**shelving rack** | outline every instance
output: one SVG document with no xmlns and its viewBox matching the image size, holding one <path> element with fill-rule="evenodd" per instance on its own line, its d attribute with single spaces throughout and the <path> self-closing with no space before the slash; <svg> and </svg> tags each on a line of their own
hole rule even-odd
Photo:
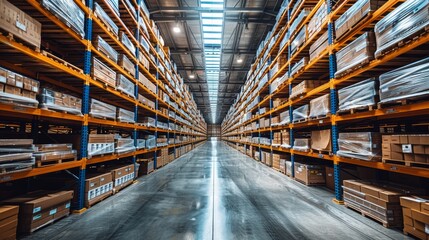
<svg viewBox="0 0 429 240">
<path fill-rule="evenodd" d="M 23 124 L 30 123 L 34 126 L 43 123 L 70 127 L 80 135 L 80 149 L 78 153 L 79 160 L 52 165 L 27 171 L 7 173 L 0 175 L 0 183 L 71 169 L 78 169 L 76 199 L 75 210 L 83 209 L 86 169 L 89 165 L 127 158 L 136 163 L 139 155 L 153 153 L 155 169 L 157 166 L 157 151 L 167 147 L 176 153 L 176 148 L 188 145 L 194 147 L 206 140 L 206 124 L 194 101 L 192 96 L 170 60 L 168 47 L 163 46 L 162 38 L 154 28 L 154 22 L 150 20 L 144 11 L 141 0 L 131 0 L 135 13 L 123 0 L 119 0 L 120 18 L 105 0 L 78 0 L 74 1 L 85 14 L 85 33 L 83 37 L 78 34 L 35 0 L 18 0 L 11 3 L 42 23 L 42 51 L 33 47 L 29 47 L 21 41 L 2 34 L 0 36 L 0 47 L 2 54 L 0 66 L 37 80 L 44 84 L 72 93 L 82 99 L 82 115 L 76 115 L 37 108 L 29 108 L 0 103 L 0 114 L 3 120 Z M 167 139 L 174 138 L 174 142 L 170 143 L 166 146 L 143 149 L 123 154 L 110 154 L 88 158 L 88 135 L 92 128 L 98 132 L 107 129 L 126 131 L 134 138 L 135 146 L 140 133 L 152 134 L 156 136 L 166 135 Z M 91 61 L 93 55 L 115 71 L 124 75 L 135 84 L 135 96 L 130 96 L 91 77 Z M 89 104 L 91 97 L 134 112 L 136 123 L 128 123 L 91 117 L 89 113 Z M 135 77 L 94 47 L 92 41 L 97 35 L 101 35 L 116 51 L 127 56 L 135 65 Z M 94 2 L 100 4 L 119 28 L 126 34 L 136 48 L 136 53 L 131 52 L 119 39 L 98 17 L 94 11 Z M 141 73 L 156 86 L 156 92 L 152 92 L 138 80 Z M 155 127 L 149 127 L 138 123 L 142 116 L 156 118 Z M 159 121 L 176 124 L 181 127 L 174 130 L 157 127 Z M 155 102 L 155 109 L 139 101 L 138 93 Z M 139 59 L 139 53 L 150 61 L 148 70 Z M 140 36 L 150 43 L 148 51 L 140 44 Z M 177 107 L 164 100 L 160 95 L 161 89 Z M 46 44 L 46 40 L 53 42 L 58 41 L 57 46 Z M 178 136 L 186 137 L 184 141 L 175 142 Z M 162 113 L 161 108 L 168 109 Z"/>
<path fill-rule="evenodd" d="M 293 169 L 297 156 L 329 161 L 333 163 L 335 186 L 335 202 L 342 203 L 342 193 L 340 173 L 342 164 L 348 164 L 416 176 L 425 178 L 429 178 L 429 168 L 419 168 L 379 162 L 373 162 L 336 156 L 338 149 L 338 138 L 339 128 L 373 122 L 377 125 L 381 121 L 392 121 L 398 123 L 402 120 L 429 114 L 429 103 L 428 99 L 405 105 L 396 105 L 350 114 L 337 114 L 337 90 L 370 76 L 379 76 L 380 74 L 428 56 L 429 35 L 427 32 L 405 43 L 401 46 L 378 59 L 373 60 L 356 70 L 340 78 L 335 78 L 336 66 L 335 53 L 344 46 L 352 41 L 366 30 L 373 28 L 375 23 L 404 1 L 396 0 L 388 0 L 379 8 L 371 13 L 356 25 L 339 40 L 335 39 L 334 28 L 334 22 L 351 6 L 358 1 L 352 0 L 320 0 L 284 1 L 283 7 L 284 11 L 278 14 L 278 22 L 273 28 L 270 35 L 262 46 L 250 71 L 245 84 L 222 124 L 222 139 L 236 146 L 243 145 L 246 150 L 249 145 L 256 148 L 260 155 L 263 149 L 267 151 L 290 154 Z M 299 132 L 318 128 L 323 129 L 331 128 L 332 139 L 332 154 L 315 152 L 302 152 L 285 148 L 272 146 L 273 132 L 281 130 L 290 130 L 290 146 L 293 147 L 294 137 Z M 325 1 L 327 5 L 327 16 L 319 31 L 306 40 L 304 44 L 295 53 L 291 55 L 291 36 L 281 49 L 279 45 L 293 22 L 304 8 L 310 7 L 309 13 L 296 29 L 300 29 L 307 24 Z M 330 114 L 324 118 L 292 123 L 292 111 L 297 107 L 307 104 L 311 99 L 330 93 Z M 293 64 L 297 62 L 304 56 L 308 56 L 309 47 L 326 31 L 328 31 L 328 47 L 321 52 L 319 56 L 309 61 L 301 71 L 289 78 L 273 92 L 269 93 L 269 86 L 279 77 L 284 75 L 286 71 L 290 72 Z M 311 90 L 298 98 L 290 100 L 289 96 L 293 85 L 304 80 L 324 80 L 325 83 Z M 291 123 L 283 126 L 271 126 L 271 118 L 288 109 Z M 266 117 L 270 120 L 270 126 L 265 128 L 245 129 L 247 125 Z M 278 59 L 283 57 L 287 59 L 273 75 L 270 71 L 276 63 Z M 288 98 L 285 102 L 273 108 L 273 99 L 282 98 Z M 262 86 L 258 87 L 258 82 L 267 74 L 269 80 Z M 249 142 L 242 139 L 248 136 L 257 137 L 257 142 Z M 270 138 L 270 144 L 261 144 L 260 140 L 262 136 Z M 250 113 L 254 116 L 247 120 L 242 120 L 245 113 Z M 256 115 L 260 108 L 268 108 L 265 113 Z M 292 9 L 298 1 L 300 2 L 296 11 L 292 15 Z M 256 98 L 259 103 L 251 105 Z M 356 76 L 361 79 L 355 81 Z M 269 66 L 264 68 L 264 63 Z"/>
</svg>

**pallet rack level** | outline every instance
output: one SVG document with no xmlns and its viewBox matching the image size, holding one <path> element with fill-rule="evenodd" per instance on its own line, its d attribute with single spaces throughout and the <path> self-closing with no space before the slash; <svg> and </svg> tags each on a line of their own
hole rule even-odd
<svg viewBox="0 0 429 240">
<path fill-rule="evenodd" d="M 372 28 L 376 22 L 380 20 L 404 1 L 398 0 L 387 0 L 381 7 L 370 13 L 337 41 L 334 32 L 334 22 L 351 6 L 358 1 L 350 0 L 333 1 L 292 0 L 284 2 L 285 11 L 278 18 L 279 24 L 275 25 L 270 36 L 263 46 L 250 70 L 244 87 L 222 123 L 222 139 L 227 142 L 255 147 L 260 154 L 262 149 L 273 152 L 283 152 L 291 155 L 292 167 L 296 156 L 302 156 L 330 161 L 334 164 L 335 196 L 335 201 L 341 203 L 342 199 L 341 179 L 339 173 L 343 163 L 422 177 L 429 178 L 429 169 L 411 167 L 379 162 L 371 162 L 337 156 L 339 125 L 350 124 L 364 120 L 378 121 L 391 119 L 421 116 L 429 114 L 429 104 L 428 100 L 402 105 L 396 105 L 362 111 L 351 114 L 337 114 L 337 90 L 342 87 L 350 85 L 355 77 L 377 76 L 388 69 L 397 68 L 391 66 L 403 66 L 407 62 L 427 56 L 427 48 L 429 40 L 429 34 L 426 32 L 396 48 L 396 49 L 341 77 L 336 78 L 337 63 L 335 53 L 349 43 L 366 30 Z M 301 152 L 291 149 L 259 144 L 262 136 L 269 137 L 271 144 L 274 131 L 285 130 L 290 130 L 290 146 L 293 147 L 295 135 L 302 130 L 319 127 L 330 127 L 332 136 L 332 155 L 312 152 Z M 279 44 L 287 33 L 293 22 L 304 7 L 311 7 L 309 13 L 296 29 L 300 28 L 306 25 L 324 3 L 327 3 L 327 17 L 322 23 L 319 31 L 308 38 L 298 50 L 292 54 L 291 50 L 292 36 L 279 50 Z M 306 104 L 311 100 L 325 94 L 330 94 L 330 110 L 331 114 L 323 118 L 313 119 L 302 122 L 292 122 L 292 112 L 296 107 Z M 301 59 L 308 50 L 309 46 L 315 42 L 326 30 L 328 34 L 328 46 L 316 57 L 308 62 L 301 71 L 289 77 L 272 92 L 267 92 L 271 83 L 286 72 L 291 72 L 293 64 Z M 292 100 L 288 98 L 293 85 L 304 80 L 312 79 L 315 73 L 325 79 L 325 83 Z M 289 109 L 291 123 L 280 126 L 271 126 L 273 116 Z M 264 128 L 248 129 L 244 127 L 265 118 L 269 118 L 270 126 Z M 287 61 L 278 67 L 278 71 L 270 77 L 269 72 L 281 57 L 287 57 Z M 272 105 L 274 99 L 279 97 L 288 97 L 287 101 L 275 107 Z M 257 137 L 259 143 L 251 143 L 242 140 L 244 136 Z M 257 82 L 261 80 L 268 73 L 268 79 L 264 85 L 259 88 Z M 273 46 L 269 49 L 268 44 L 274 37 L 279 34 Z M 264 113 L 251 117 L 262 108 L 269 108 Z M 243 119 L 244 113 L 251 113 L 249 119 Z M 252 102 L 259 97 L 258 103 L 252 106 Z M 296 9 L 292 14 L 292 9 L 298 1 Z M 269 65 L 264 68 L 265 63 Z"/>
</svg>

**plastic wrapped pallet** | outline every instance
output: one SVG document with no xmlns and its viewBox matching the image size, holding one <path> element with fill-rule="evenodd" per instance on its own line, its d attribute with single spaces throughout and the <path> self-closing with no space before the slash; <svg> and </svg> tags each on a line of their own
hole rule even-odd
<svg viewBox="0 0 429 240">
<path fill-rule="evenodd" d="M 134 123 L 135 121 L 135 113 L 131 111 L 126 110 L 121 108 L 117 108 L 117 119 L 119 122 Z"/>
<path fill-rule="evenodd" d="M 113 87 L 117 86 L 116 85 L 116 72 L 114 71 L 95 57 L 93 57 L 92 72 L 92 76 L 98 80 L 103 82 Z"/>
<path fill-rule="evenodd" d="M 407 0 L 382 19 L 376 23 L 374 30 L 376 35 L 377 45 L 377 50 L 375 55 L 378 57 L 382 56 L 384 53 L 398 45 L 403 40 L 411 38 L 426 29 L 426 31 L 429 24 L 429 2 L 426 0 L 419 1 L 415 0 Z"/>
<path fill-rule="evenodd" d="M 280 114 L 280 121 L 279 125 L 285 125 L 290 123 L 290 114 L 288 109 L 287 111 L 285 111 L 281 113 Z"/>
<path fill-rule="evenodd" d="M 311 10 L 310 8 L 304 8 L 296 18 L 291 25 L 289 29 L 289 32 L 291 36 L 294 36 L 296 31 L 298 27 L 306 18 L 307 17 Z"/>
<path fill-rule="evenodd" d="M 124 54 L 120 54 L 119 57 L 118 65 L 122 67 L 124 69 L 134 77 L 136 72 L 134 63 L 130 61 L 126 55 Z"/>
<path fill-rule="evenodd" d="M 67 112 L 68 113 L 77 115 L 81 115 L 81 110 L 82 100 L 79 98 L 70 95 L 55 91 L 51 90 L 52 89 L 43 88 L 39 96 L 40 104 L 40 108 L 63 112 Z"/>
<path fill-rule="evenodd" d="M 117 85 L 117 89 L 125 93 L 134 98 L 135 96 L 134 92 L 135 90 L 135 85 L 123 75 L 121 74 L 117 74 L 117 82 L 116 80 Z"/>
<path fill-rule="evenodd" d="M 115 151 L 116 153 L 121 154 L 130 152 L 135 151 L 134 140 L 135 139 L 129 138 L 119 138 L 115 139 L 115 146 L 116 144 Z"/>
<path fill-rule="evenodd" d="M 125 1 L 125 5 L 129 10 L 134 17 L 136 19 L 137 19 L 136 10 L 132 3 L 131 4 L 130 0 L 125 0 L 124 3 Z"/>
<path fill-rule="evenodd" d="M 382 6 L 387 0 L 359 0 L 352 6 L 335 21 L 335 29 L 336 39 L 340 39 L 345 33 L 352 29 L 356 24 L 360 22 L 372 12 L 373 12 Z"/>
<path fill-rule="evenodd" d="M 352 133 L 339 133 L 339 137 L 338 141 L 339 149 L 337 155 L 345 157 L 355 158 L 370 161 L 379 161 L 381 154 L 381 137 L 380 133 L 368 132 L 356 132 Z"/>
<path fill-rule="evenodd" d="M 330 114 L 330 94 L 326 94 L 324 95 L 319 97 L 311 100 L 310 103 L 310 110 L 309 117 L 311 118 L 315 118 L 327 116 Z"/>
<path fill-rule="evenodd" d="M 147 58 L 140 50 L 139 55 L 139 60 L 146 69 L 149 70 L 150 66 L 149 60 Z"/>
<path fill-rule="evenodd" d="M 331 151 L 331 131 L 330 129 L 326 129 L 324 130 L 312 131 L 311 134 L 311 148 L 315 150 L 322 151 Z"/>
<path fill-rule="evenodd" d="M 366 32 L 357 38 L 352 42 L 336 53 L 337 63 L 337 70 L 334 77 L 338 78 L 346 74 L 360 66 L 362 66 L 368 63 L 374 59 L 374 53 L 376 48 L 375 43 L 375 38 L 373 32 Z"/>
<path fill-rule="evenodd" d="M 289 40 L 289 32 L 287 29 L 286 32 L 283 38 L 280 43 L 280 49 L 283 49 L 286 44 Z"/>
<path fill-rule="evenodd" d="M 319 37 L 310 47 L 310 51 L 309 49 L 310 55 L 310 61 L 312 61 L 318 57 L 328 46 L 329 45 L 328 40 L 328 31 L 327 31 Z"/>
<path fill-rule="evenodd" d="M 303 69 L 307 64 L 308 63 L 308 59 L 307 57 L 303 57 L 299 62 L 295 63 L 291 70 L 290 75 L 292 77 L 297 73 Z"/>
<path fill-rule="evenodd" d="M 322 25 L 325 21 L 327 17 L 328 13 L 327 5 L 325 1 L 322 4 L 311 19 L 308 25 L 308 34 L 309 38 L 318 32 L 322 29 Z"/>
<path fill-rule="evenodd" d="M 306 104 L 302 106 L 293 110 L 293 122 L 297 122 L 303 120 L 307 120 L 309 112 L 309 106 L 310 105 Z"/>
<path fill-rule="evenodd" d="M 134 45 L 126 34 L 125 32 L 120 32 L 120 39 L 122 43 L 123 43 L 126 48 L 128 48 L 131 53 L 131 54 L 135 55 L 136 53 L 136 49 Z"/>
<path fill-rule="evenodd" d="M 137 144 L 136 148 L 138 149 L 142 149 L 146 147 L 146 140 L 144 139 L 137 139 Z"/>
<path fill-rule="evenodd" d="M 290 14 L 290 16 L 294 16 L 296 13 L 296 12 L 300 7 L 301 6 L 302 6 L 304 0 L 300 0 L 296 1 L 294 5 Z"/>
<path fill-rule="evenodd" d="M 140 39 L 140 43 L 141 45 L 146 51 L 147 52 L 149 53 L 150 48 L 150 44 L 149 43 L 144 36 L 141 36 Z"/>
<path fill-rule="evenodd" d="M 304 25 L 303 27 L 295 37 L 291 44 L 291 53 L 294 54 L 304 43 L 306 39 L 306 32 L 307 25 Z"/>
<path fill-rule="evenodd" d="M 120 16 L 119 7 L 119 0 L 106 0 L 105 2 L 110 5 L 114 12 L 117 16 Z"/>
<path fill-rule="evenodd" d="M 301 95 L 306 93 L 322 84 L 322 82 L 317 80 L 305 80 L 293 87 L 289 97 L 291 99 L 293 99 Z"/>
<path fill-rule="evenodd" d="M 84 27 L 85 16 L 84 13 L 76 3 L 72 0 L 42 0 L 42 5 L 47 9 L 52 12 L 55 16 L 62 20 L 66 25 L 72 29 L 77 33 L 83 38 L 85 36 Z"/>
<path fill-rule="evenodd" d="M 88 155 L 90 159 L 93 156 L 113 153 L 115 149 L 114 136 L 113 134 L 89 134 L 88 141 Z"/>
<path fill-rule="evenodd" d="M 153 135 L 146 135 L 143 137 L 146 141 L 146 149 L 150 149 L 156 147 L 157 142 L 156 141 L 156 137 Z"/>
<path fill-rule="evenodd" d="M 116 106 L 111 105 L 97 100 L 95 99 L 91 99 L 90 110 L 89 115 L 96 118 L 101 118 L 112 119 L 112 120 L 116 119 Z"/>
<path fill-rule="evenodd" d="M 115 62 L 117 62 L 118 58 L 118 53 L 100 36 L 97 36 L 96 40 L 94 42 L 94 47 L 98 50 L 100 51 Z"/>
<path fill-rule="evenodd" d="M 145 105 L 149 106 L 150 108 L 155 109 L 155 102 L 152 101 L 140 94 L 138 96 L 139 103 L 140 102 Z"/>
<path fill-rule="evenodd" d="M 375 98 L 377 94 L 375 87 L 375 83 L 374 79 L 368 79 L 363 81 L 362 81 L 347 87 L 338 90 L 338 97 L 339 103 L 338 112 L 345 111 L 352 109 L 357 109 L 374 105 L 376 104 Z"/>
<path fill-rule="evenodd" d="M 16 37 L 21 39 L 34 46 L 40 49 L 41 41 L 41 31 L 42 27 L 41 23 L 34 19 L 23 11 L 22 11 L 8 1 L 4 0 L 0 0 L 0 28 L 12 34 Z"/>
<path fill-rule="evenodd" d="M 281 130 L 281 147 L 285 148 L 289 148 L 291 147 L 290 142 L 290 135 L 289 130 Z"/>
<path fill-rule="evenodd" d="M 424 59 L 405 66 L 383 74 L 379 77 L 380 81 L 380 102 L 388 102 L 425 96 L 429 95 L 429 57 Z"/>
<path fill-rule="evenodd" d="M 150 117 L 143 117 L 141 121 L 141 123 L 145 125 L 145 126 L 152 127 L 156 127 L 156 120 L 154 118 Z"/>
<path fill-rule="evenodd" d="M 97 17 L 103 21 L 106 26 L 117 36 L 118 36 L 119 29 L 118 27 L 108 15 L 103 9 L 97 2 L 94 2 L 94 12 Z"/>
<path fill-rule="evenodd" d="M 294 140 L 294 144 L 293 149 L 298 151 L 305 152 L 309 151 L 310 147 L 310 142 L 312 141 L 308 138 L 297 138 Z"/>
<path fill-rule="evenodd" d="M 32 153 L 36 150 L 33 144 L 33 139 L 0 139 L 0 175 L 4 173 L 29 170 L 35 166 L 35 160 Z"/>
</svg>

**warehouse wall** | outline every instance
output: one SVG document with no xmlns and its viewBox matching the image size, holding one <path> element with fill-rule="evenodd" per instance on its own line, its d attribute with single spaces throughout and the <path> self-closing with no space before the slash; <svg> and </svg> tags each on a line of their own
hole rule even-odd
<svg viewBox="0 0 429 240">
<path fill-rule="evenodd" d="M 210 124 L 211 125 L 207 125 L 207 131 L 208 137 L 221 137 L 221 127 L 220 125 Z"/>
</svg>

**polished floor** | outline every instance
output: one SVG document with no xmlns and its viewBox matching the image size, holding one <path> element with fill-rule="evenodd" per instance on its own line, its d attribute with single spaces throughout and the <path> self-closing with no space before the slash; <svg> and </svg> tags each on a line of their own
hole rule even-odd
<svg viewBox="0 0 429 240">
<path fill-rule="evenodd" d="M 307 187 L 249 158 L 221 142 L 208 142 L 174 162 L 158 170 L 151 175 L 140 178 L 137 183 L 93 207 L 81 215 L 74 215 L 39 231 L 26 238 L 29 239 L 144 239 L 214 239 L 218 240 L 235 239 L 386 239 L 408 239 L 398 230 L 391 230 L 344 207 L 332 203 L 333 194 L 323 188 Z"/>
</svg>

